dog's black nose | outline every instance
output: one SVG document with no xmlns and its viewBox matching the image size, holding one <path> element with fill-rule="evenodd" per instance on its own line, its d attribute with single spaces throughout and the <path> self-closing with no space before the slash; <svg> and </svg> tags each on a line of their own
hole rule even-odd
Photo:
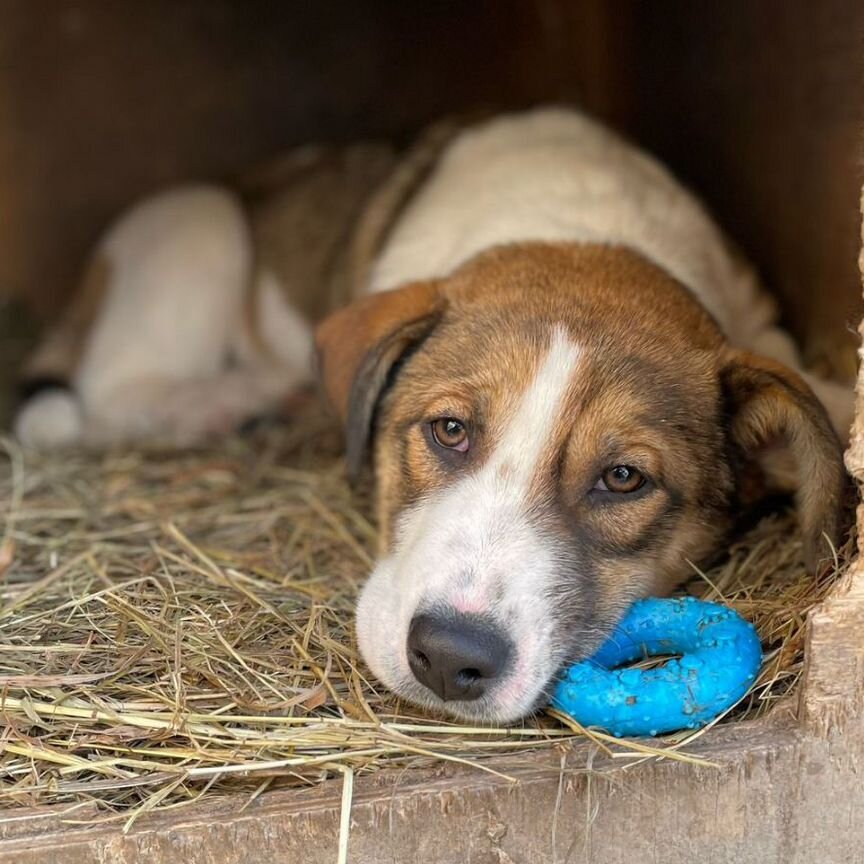
<svg viewBox="0 0 864 864">
<path fill-rule="evenodd" d="M 486 621 L 466 615 L 420 614 L 412 620 L 409 630 L 407 646 L 409 665 L 416 679 L 444 700 L 473 700 L 479 698 L 485 691 L 506 669 L 512 652 L 511 643 Z"/>
</svg>

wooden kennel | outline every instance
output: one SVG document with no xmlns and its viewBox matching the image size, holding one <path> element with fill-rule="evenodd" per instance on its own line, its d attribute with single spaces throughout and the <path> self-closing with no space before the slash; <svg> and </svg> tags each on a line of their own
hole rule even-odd
<svg viewBox="0 0 864 864">
<path fill-rule="evenodd" d="M 7 314 L 50 317 L 68 295 L 84 253 L 109 218 L 134 197 L 173 180 L 223 176 L 300 141 L 379 135 L 403 138 L 439 114 L 476 107 L 508 107 L 555 99 L 584 105 L 658 154 L 707 199 L 724 226 L 759 267 L 812 364 L 840 376 L 853 376 L 862 306 L 859 269 L 864 5 L 850 0 L 603 2 L 599 0 L 463 0 L 446 3 L 364 1 L 303 4 L 202 0 L 103 3 L 98 0 L 0 0 L 0 292 Z M 810 620 L 805 675 L 794 702 L 760 722 L 719 726 L 690 747 L 717 767 L 648 760 L 621 777 L 611 759 L 596 755 L 585 773 L 588 750 L 539 755 L 519 769 L 516 784 L 455 768 L 359 778 L 354 789 L 348 860 L 358 864 L 408 861 L 483 864 L 568 861 L 748 864 L 864 861 L 864 783 L 864 566 L 856 560 Z M 245 810 L 231 798 L 143 818 L 126 835 L 115 825 L 75 825 L 48 810 L 0 812 L 0 862 L 19 864 L 106 862 L 335 862 L 343 785 L 336 779 L 313 789 L 267 793 Z M 864 483 L 864 379 L 846 465 Z"/>
</svg>

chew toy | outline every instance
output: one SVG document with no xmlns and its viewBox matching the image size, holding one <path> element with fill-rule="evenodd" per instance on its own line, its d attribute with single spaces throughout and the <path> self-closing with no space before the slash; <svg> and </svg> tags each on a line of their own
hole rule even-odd
<svg viewBox="0 0 864 864">
<path fill-rule="evenodd" d="M 555 687 L 552 705 L 575 718 L 581 725 L 599 727 L 618 737 L 654 735 L 703 726 L 742 697 L 751 686 L 761 665 L 761 646 L 754 627 L 729 608 L 690 597 L 637 600 L 599 651 L 590 659 L 569 667 Z M 648 656 L 681 654 L 655 669 L 617 668 Z"/>
</svg>

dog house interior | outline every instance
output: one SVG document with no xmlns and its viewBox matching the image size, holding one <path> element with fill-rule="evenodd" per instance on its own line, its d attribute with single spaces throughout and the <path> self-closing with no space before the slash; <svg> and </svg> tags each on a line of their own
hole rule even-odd
<svg viewBox="0 0 864 864">
<path fill-rule="evenodd" d="M 476 864 L 565 861 L 835 862 L 861 860 L 864 838 L 855 827 L 864 796 L 855 768 L 864 754 L 864 586 L 855 531 L 816 577 L 805 575 L 793 515 L 782 503 L 754 517 L 722 561 L 689 582 L 686 590 L 728 603 L 758 623 L 766 664 L 752 695 L 707 731 L 665 739 L 616 742 L 546 715 L 507 730 L 456 726 L 399 702 L 371 681 L 353 646 L 352 603 L 375 549 L 370 489 L 349 490 L 343 478 L 339 434 L 312 398 L 293 405 L 289 418 L 192 451 L 27 452 L 3 433 L 0 472 L 0 862 L 171 861 L 449 861 Z M 402 144 L 438 117 L 555 102 L 581 106 L 657 155 L 703 199 L 773 293 L 810 369 L 855 385 L 862 313 L 860 204 L 864 5 L 850 0 L 767 2 L 528 0 L 390 4 L 368 0 L 299 4 L 206 0 L 102 3 L 97 0 L 4 0 L 0 15 L 0 415 L 6 429 L 15 399 L 16 370 L 39 330 L 63 311 L 99 232 L 131 201 L 174 182 L 228 179 L 301 143 L 383 139 Z M 864 480 L 860 399 L 845 463 L 855 480 Z"/>
</svg>

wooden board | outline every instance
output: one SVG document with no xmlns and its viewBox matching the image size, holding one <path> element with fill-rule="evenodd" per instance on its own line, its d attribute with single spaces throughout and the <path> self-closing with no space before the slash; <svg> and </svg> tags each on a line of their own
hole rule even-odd
<svg viewBox="0 0 864 864">
<path fill-rule="evenodd" d="M 354 864 L 388 864 L 392 862 L 434 862 L 460 864 L 550 864 L 554 861 L 657 864 L 805 864 L 861 861 L 862 833 L 856 821 L 864 803 L 864 788 L 855 770 L 861 751 L 847 746 L 841 738 L 819 739 L 792 727 L 724 727 L 694 749 L 718 767 L 696 767 L 676 762 L 647 763 L 625 770 L 581 749 L 564 758 L 545 756 L 511 770 L 518 782 L 511 783 L 484 775 L 450 770 L 437 776 L 418 772 L 387 774 L 357 782 L 351 813 L 349 860 Z M 81 864 L 96 861 L 118 864 L 262 864 L 269 861 L 334 864 L 337 852 L 341 783 L 334 781 L 311 791 L 266 794 L 241 813 L 245 799 L 234 799 L 143 819 L 124 835 L 118 826 L 77 828 L 45 813 L 16 822 L 0 822 L 0 863 L 5 864 Z"/>
</svg>

